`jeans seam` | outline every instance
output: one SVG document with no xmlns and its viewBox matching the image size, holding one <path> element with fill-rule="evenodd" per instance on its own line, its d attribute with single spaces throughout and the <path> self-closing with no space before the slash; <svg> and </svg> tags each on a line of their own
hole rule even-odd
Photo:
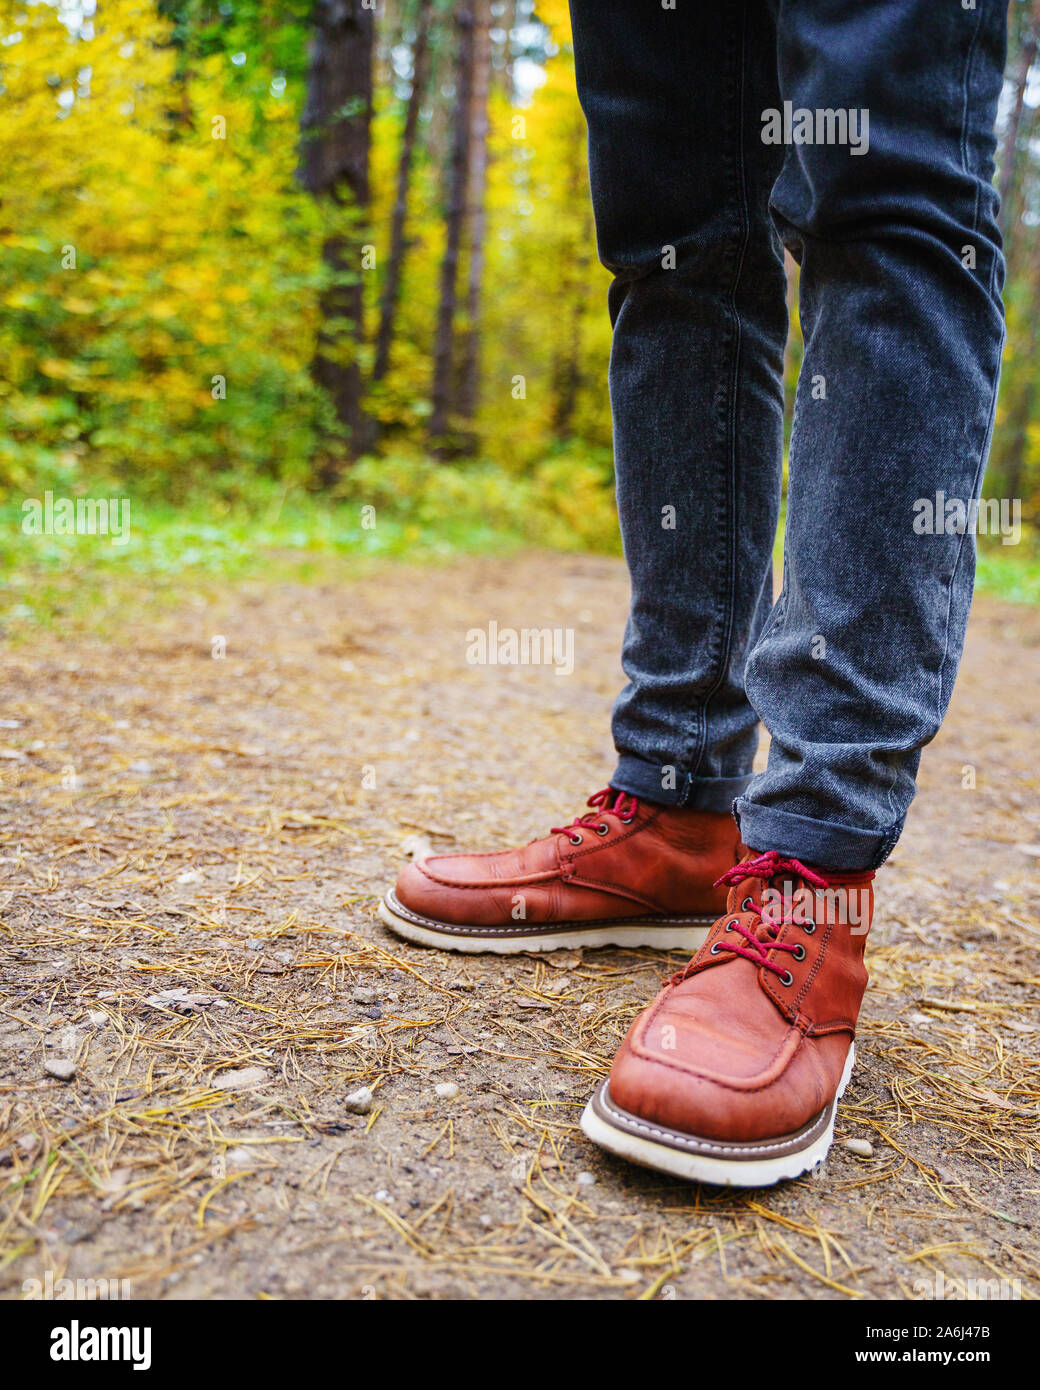
<svg viewBox="0 0 1040 1390">
<path fill-rule="evenodd" d="M 972 223 L 972 233 L 977 239 L 979 222 L 980 177 L 969 169 L 967 155 L 967 133 L 969 117 L 969 92 L 970 78 L 982 17 L 980 7 L 966 58 L 962 88 L 963 92 L 961 143 L 962 166 L 966 174 L 975 180 L 975 196 Z M 938 687 L 935 715 L 937 723 L 942 722 L 943 696 L 945 686 L 944 673 L 949 656 L 952 603 L 955 584 L 962 560 L 968 530 L 961 533 L 948 587 L 943 652 L 937 669 Z M 999 356 L 998 370 L 991 394 L 987 425 L 984 433 L 972 484 L 972 497 L 980 488 L 988 451 L 987 447 L 992 431 L 999 380 Z M 892 808 L 890 791 L 889 803 Z"/>
<path fill-rule="evenodd" d="M 746 89 L 745 59 L 747 32 L 747 3 L 741 6 L 739 43 L 736 124 L 736 162 L 741 238 L 728 298 L 728 304 L 734 329 L 732 365 L 726 399 L 727 415 L 725 436 L 727 467 L 725 503 L 727 534 L 725 603 L 725 620 L 716 676 L 703 698 L 698 715 L 697 744 L 687 777 L 687 791 L 691 789 L 703 762 L 708 743 L 709 712 L 712 701 L 724 682 L 731 661 L 733 640 L 738 527 L 736 513 L 737 500 L 736 463 L 738 442 L 737 419 L 742 341 L 742 328 L 738 303 L 738 293 L 750 238 L 751 219 L 748 201 L 743 119 Z"/>
<path fill-rule="evenodd" d="M 976 22 L 965 57 L 961 84 L 962 100 L 960 151 L 962 172 L 975 184 L 971 221 L 971 234 L 977 242 L 980 212 L 981 179 L 971 168 L 968 153 L 968 138 L 971 78 L 983 13 L 981 6 L 976 12 Z M 960 537 L 947 591 L 943 652 L 936 670 L 937 686 L 935 721 L 938 726 L 942 723 L 943 697 L 945 686 L 944 673 L 949 655 L 952 606 L 955 583 L 961 564 L 967 530 Z M 886 793 L 889 816 L 898 821 L 898 810 L 895 804 L 895 793 L 901 769 L 897 764 L 894 749 L 884 753 L 891 769 L 891 778 Z M 973 476 L 972 496 L 979 487 L 986 458 L 986 440 L 990 432 L 988 427 Z M 995 405 L 996 391 L 994 386 L 990 410 L 991 417 Z"/>
<path fill-rule="evenodd" d="M 981 190 L 979 177 L 971 170 L 968 155 L 968 133 L 971 79 L 976 48 L 982 21 L 983 10 L 980 6 L 976 13 L 976 22 L 966 56 L 962 82 L 962 111 L 960 147 L 962 169 L 967 176 L 974 178 L 975 186 L 972 226 L 973 233 L 977 233 L 979 220 L 980 194 Z"/>
</svg>

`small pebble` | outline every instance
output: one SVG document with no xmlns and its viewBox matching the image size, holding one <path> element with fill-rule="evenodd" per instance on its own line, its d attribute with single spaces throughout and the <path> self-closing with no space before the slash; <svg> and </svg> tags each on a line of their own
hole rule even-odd
<svg viewBox="0 0 1040 1390">
<path fill-rule="evenodd" d="M 379 1003 L 381 995 L 379 989 L 371 986 L 358 986 L 353 990 L 352 995 L 354 1002 L 361 1004 L 370 1005 Z"/>
<path fill-rule="evenodd" d="M 374 1020 L 380 1020 L 383 1016 L 383 1010 L 378 1006 L 373 1006 L 363 1010 L 363 1015 L 368 1018 Z"/>
<path fill-rule="evenodd" d="M 435 1085 L 435 1092 L 438 1097 L 442 1099 L 453 1099 L 457 1097 L 459 1093 L 459 1089 L 458 1085 L 452 1082 L 442 1082 Z"/>
<path fill-rule="evenodd" d="M 258 1153 L 245 1146 L 236 1146 L 227 1150 L 225 1156 L 225 1168 L 227 1173 L 239 1173 L 256 1168 L 259 1160 Z"/>
<path fill-rule="evenodd" d="M 386 1203 L 392 1200 L 391 1193 L 384 1189 L 381 1189 L 375 1193 L 375 1200 Z"/>
<path fill-rule="evenodd" d="M 228 1071 L 220 1074 L 213 1079 L 212 1090 L 247 1089 L 259 1084 L 267 1079 L 267 1072 L 258 1066 Z"/>
<path fill-rule="evenodd" d="M 866 1158 L 872 1157 L 874 1153 L 872 1144 L 868 1140 L 857 1138 L 851 1138 L 844 1141 L 844 1147 L 855 1155 Z"/>
<path fill-rule="evenodd" d="M 88 1019 L 91 1025 L 98 1028 L 106 1026 L 109 1022 L 109 1015 L 102 1011 L 95 1011 L 88 1014 Z"/>
<path fill-rule="evenodd" d="M 583 1171 L 578 1174 L 577 1181 L 580 1185 L 589 1186 L 596 1184 L 596 1178 L 591 1172 Z"/>
<path fill-rule="evenodd" d="M 52 1058 L 44 1061 L 44 1069 L 46 1073 L 60 1080 L 69 1081 L 73 1079 L 76 1074 L 76 1065 L 72 1060 L 60 1058 Z"/>
<path fill-rule="evenodd" d="M 345 1096 L 343 1103 L 346 1109 L 357 1114 L 365 1114 L 370 1111 L 374 1094 L 369 1087 L 363 1087 Z"/>
<path fill-rule="evenodd" d="M 414 862 L 419 862 L 432 856 L 434 852 L 432 844 L 426 836 L 419 834 L 410 834 L 404 840 L 401 847 L 404 854 Z"/>
</svg>

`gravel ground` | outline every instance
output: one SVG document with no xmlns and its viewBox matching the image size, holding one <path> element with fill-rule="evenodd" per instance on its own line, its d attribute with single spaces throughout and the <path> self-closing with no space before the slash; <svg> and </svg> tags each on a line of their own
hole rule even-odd
<svg viewBox="0 0 1040 1390">
<path fill-rule="evenodd" d="M 897 1298 L 933 1295 L 1035 1297 L 1040 1290 L 1040 967 L 1040 710 L 1040 613 L 979 599 L 952 713 L 926 760 L 905 838 L 882 873 L 857 1063 L 829 1161 L 811 1179 L 744 1194 L 691 1186 L 624 1165 L 585 1142 L 577 1117 L 632 1017 L 683 958 L 644 951 L 561 952 L 541 958 L 456 957 L 409 946 L 386 933 L 375 901 L 407 854 L 521 843 L 572 817 L 612 770 L 608 712 L 620 680 L 617 650 L 628 593 L 623 567 L 613 559 L 529 555 L 323 575 L 322 585 L 249 582 L 216 595 L 188 589 L 14 644 L 0 681 L 0 1297 L 20 1299 L 31 1279 L 127 1280 L 135 1298 Z M 488 625 L 573 628 L 575 671 L 467 664 L 467 631 Z"/>
</svg>

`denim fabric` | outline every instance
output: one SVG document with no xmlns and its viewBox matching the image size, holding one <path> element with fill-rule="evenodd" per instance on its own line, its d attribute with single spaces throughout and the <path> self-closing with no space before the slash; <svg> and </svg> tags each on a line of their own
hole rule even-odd
<svg viewBox="0 0 1040 1390">
<path fill-rule="evenodd" d="M 895 845 L 910 803 L 921 749 L 940 728 L 961 653 L 974 576 L 974 534 L 918 535 L 914 525 L 917 498 L 978 498 L 988 448 L 1003 339 L 1003 269 L 993 177 L 994 123 L 1005 55 L 1004 0 L 807 0 L 680 1 L 670 10 L 653 0 L 571 0 L 579 96 L 588 122 L 590 175 L 600 257 L 614 277 L 608 301 L 614 331 L 610 371 L 619 515 L 633 591 L 622 656 L 628 683 L 614 707 L 615 787 L 663 804 L 735 810 L 744 842 L 837 869 L 875 868 Z M 791 437 L 783 586 L 773 605 L 771 562 L 781 491 L 783 359 L 787 323 L 783 245 L 801 265 L 800 312 L 805 346 Z M 767 771 L 751 778 L 759 718 L 772 735 Z M 846 133 L 834 112 L 854 113 Z"/>
</svg>

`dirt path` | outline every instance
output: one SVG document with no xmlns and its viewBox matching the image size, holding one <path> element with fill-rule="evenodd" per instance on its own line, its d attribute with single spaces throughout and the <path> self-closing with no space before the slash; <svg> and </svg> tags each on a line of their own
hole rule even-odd
<svg viewBox="0 0 1040 1390">
<path fill-rule="evenodd" d="M 817 1177 L 745 1195 L 692 1187 L 628 1167 L 589 1146 L 576 1127 L 581 1108 L 632 1016 L 682 958 L 616 950 L 513 959 L 444 956 L 397 942 L 377 921 L 374 901 L 417 836 L 440 850 L 521 843 L 572 815 L 612 769 L 607 714 L 619 681 L 617 646 L 627 593 L 622 567 L 612 560 L 535 555 L 418 571 L 396 568 L 325 587 L 238 588 L 215 604 L 191 598 L 159 618 L 127 614 L 105 640 L 44 637 L 10 654 L 4 675 L 0 771 L 0 1295 L 17 1299 L 27 1278 L 129 1278 L 135 1297 L 897 1297 L 1000 1279 L 1027 1298 L 1040 1295 L 1040 910 L 1040 613 L 979 601 L 953 713 L 926 761 L 908 832 L 879 882 L 880 906 L 857 1070 L 839 1117 L 839 1141 Z M 575 672 L 467 665 L 466 631 L 498 624 L 575 628 Z M 343 1097 L 363 1085 L 376 1091 L 369 1114 L 351 1114 Z M 57 1059 L 75 1062 L 75 1079 L 61 1082 L 44 1069 Z M 259 1069 L 245 1086 L 220 1089 L 224 1072 Z M 874 1156 L 858 1158 L 841 1140 L 869 1139 Z"/>
</svg>

